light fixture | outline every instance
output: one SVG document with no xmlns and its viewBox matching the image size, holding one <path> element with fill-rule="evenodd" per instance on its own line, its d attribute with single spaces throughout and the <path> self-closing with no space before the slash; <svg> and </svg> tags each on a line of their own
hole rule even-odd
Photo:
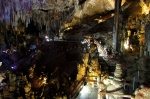
<svg viewBox="0 0 150 99">
<path fill-rule="evenodd" d="M 47 39 L 50 37 L 46 36 L 44 37 Z"/>
</svg>

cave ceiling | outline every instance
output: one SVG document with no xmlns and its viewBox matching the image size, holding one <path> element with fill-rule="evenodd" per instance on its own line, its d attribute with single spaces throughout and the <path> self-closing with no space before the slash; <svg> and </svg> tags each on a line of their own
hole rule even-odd
<svg viewBox="0 0 150 99">
<path fill-rule="evenodd" d="M 7 27 L 7 25 L 11 26 L 14 30 L 18 31 L 22 31 L 29 26 L 32 20 L 37 27 L 38 27 L 39 31 L 43 32 L 55 32 L 53 33 L 63 32 L 67 34 L 75 34 L 75 33 L 80 35 L 80 33 L 86 34 L 87 33 L 105 32 L 112 31 L 112 28 L 114 24 L 113 19 L 114 21 L 114 18 L 115 0 L 0 0 L 0 21 L 1 23 L 5 23 L 6 27 L 6 29 L 11 27 Z M 145 14 L 143 15 L 149 14 L 149 0 L 122 0 L 122 4 L 121 10 L 124 16 L 124 18 L 126 18 L 132 15 L 141 14 Z M 43 31 L 43 26 L 45 27 Z"/>
</svg>

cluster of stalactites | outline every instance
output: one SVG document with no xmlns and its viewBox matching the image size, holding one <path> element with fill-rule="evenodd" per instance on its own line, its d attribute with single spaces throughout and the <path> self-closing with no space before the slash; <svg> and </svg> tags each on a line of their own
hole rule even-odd
<svg viewBox="0 0 150 99">
<path fill-rule="evenodd" d="M 18 20 L 21 20 L 25 25 L 26 28 L 30 22 L 31 19 L 35 19 L 33 20 L 36 21 L 41 24 L 46 25 L 47 28 L 50 27 L 50 24 L 53 24 L 53 20 L 64 20 L 62 19 L 66 17 L 66 14 L 62 14 L 61 16 L 57 16 L 62 18 L 60 19 L 53 18 L 51 17 L 57 15 L 55 14 L 61 12 L 66 11 L 70 9 L 66 9 L 71 7 L 75 2 L 75 0 L 0 0 L 0 20 L 1 22 L 5 22 L 7 24 L 11 24 L 11 26 L 17 30 L 19 23 L 18 25 Z M 56 13 L 48 13 L 48 14 L 41 10 L 51 11 Z M 32 18 L 32 13 L 33 11 L 36 17 Z M 56 25 L 58 23 L 60 23 L 56 21 Z M 48 15 L 43 15 L 46 14 Z M 38 15 L 40 16 L 37 16 Z"/>
<path fill-rule="evenodd" d="M 0 0 L 0 21 L 4 21 L 8 24 L 11 24 L 13 27 L 17 25 L 17 21 L 20 19 L 25 22 L 26 21 L 26 17 L 25 14 L 29 12 L 31 9 L 31 0 Z"/>
</svg>

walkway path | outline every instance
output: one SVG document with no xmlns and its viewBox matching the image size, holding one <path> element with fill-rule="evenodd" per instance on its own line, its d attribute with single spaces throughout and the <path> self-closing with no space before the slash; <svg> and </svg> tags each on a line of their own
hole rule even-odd
<svg viewBox="0 0 150 99">
<path fill-rule="evenodd" d="M 96 87 L 92 87 L 91 85 L 87 85 L 85 86 L 84 86 L 82 90 L 80 92 L 76 99 L 97 99 L 98 92 L 98 88 Z"/>
</svg>

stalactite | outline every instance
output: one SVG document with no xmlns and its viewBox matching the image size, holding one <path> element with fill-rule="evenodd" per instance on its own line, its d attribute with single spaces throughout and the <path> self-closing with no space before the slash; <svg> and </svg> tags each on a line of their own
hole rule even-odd
<svg viewBox="0 0 150 99">
<path fill-rule="evenodd" d="M 75 8 L 76 12 L 79 8 L 79 1 L 77 0 L 74 1 Z"/>
<path fill-rule="evenodd" d="M 28 25 L 30 22 L 30 16 L 26 16 L 26 27 L 28 27 Z"/>
<path fill-rule="evenodd" d="M 31 15 L 34 22 L 35 20 L 35 23 L 39 24 L 39 28 L 40 26 L 42 30 L 42 25 L 45 25 L 46 27 L 46 31 L 50 30 L 50 27 L 51 29 L 56 31 L 59 27 L 60 28 L 61 23 L 64 23 L 64 20 L 67 19 L 68 14 L 63 10 L 65 9 L 64 7 L 70 7 L 72 3 L 76 4 L 76 7 L 78 7 L 78 0 L 71 0 L 73 1 L 65 0 L 0 0 L 0 21 L 4 19 L 7 24 L 11 24 L 12 28 L 16 29 L 17 31 L 18 27 L 18 20 L 21 19 L 21 23 L 22 21 L 24 25 L 25 23 L 25 27 L 28 27 L 29 22 L 30 24 Z M 38 9 L 52 9 L 45 14 L 45 12 L 39 11 Z M 35 11 L 32 12 L 31 14 L 30 11 L 33 10 Z M 66 9 L 68 10 L 70 8 Z M 69 13 L 71 13 L 70 10 Z M 49 20 L 51 21 L 46 21 Z M 42 17 L 41 15 L 42 13 Z"/>
<path fill-rule="evenodd" d="M 48 27 L 48 22 L 46 22 L 46 32 L 48 32 L 49 28 L 48 29 L 49 25 Z"/>
</svg>

